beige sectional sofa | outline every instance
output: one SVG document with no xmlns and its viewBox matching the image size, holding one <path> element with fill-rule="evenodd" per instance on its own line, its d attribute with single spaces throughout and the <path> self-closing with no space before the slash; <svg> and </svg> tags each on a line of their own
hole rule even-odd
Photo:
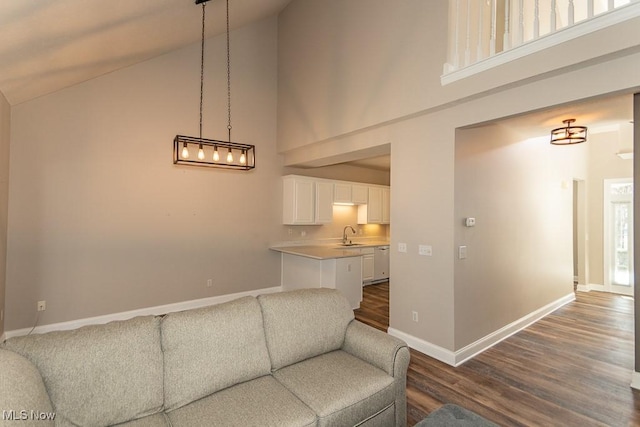
<svg viewBox="0 0 640 427">
<path fill-rule="evenodd" d="M 405 388 L 409 354 L 405 343 L 355 320 L 347 301 L 338 291 L 327 289 L 305 289 L 296 291 L 245 297 L 223 304 L 159 316 L 144 316 L 66 331 L 11 338 L 0 349 L 0 408 L 3 425 L 109 426 L 116 425 L 136 427 L 159 426 L 406 426 L 406 399 Z M 50 413 L 55 413 L 55 421 L 43 419 Z"/>
</svg>

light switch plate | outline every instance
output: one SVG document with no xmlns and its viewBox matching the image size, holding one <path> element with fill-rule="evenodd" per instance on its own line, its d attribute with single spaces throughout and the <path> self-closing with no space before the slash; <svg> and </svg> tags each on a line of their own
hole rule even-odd
<svg viewBox="0 0 640 427">
<path fill-rule="evenodd" d="M 467 257 L 467 246 L 459 246 L 458 249 L 458 258 L 461 259 L 466 259 Z"/>
</svg>

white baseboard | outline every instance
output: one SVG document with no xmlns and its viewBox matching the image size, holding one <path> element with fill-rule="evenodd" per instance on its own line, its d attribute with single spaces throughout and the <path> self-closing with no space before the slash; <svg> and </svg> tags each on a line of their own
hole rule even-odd
<svg viewBox="0 0 640 427">
<path fill-rule="evenodd" d="M 389 327 L 387 333 L 395 337 L 401 339 L 407 343 L 409 347 L 445 363 L 452 366 L 455 366 L 455 353 L 449 350 L 403 332 L 390 327 Z"/>
<path fill-rule="evenodd" d="M 573 292 L 519 319 L 459 350 L 455 351 L 448 350 L 421 339 L 392 328 L 387 329 L 389 334 L 405 341 L 412 348 L 436 359 L 455 367 L 461 364 L 498 343 L 503 340 L 536 322 L 557 309 L 575 300 L 575 295 Z"/>
<path fill-rule="evenodd" d="M 630 385 L 632 388 L 640 390 L 640 372 L 634 371 L 633 373 L 632 371 L 631 383 Z"/>
<path fill-rule="evenodd" d="M 601 284 L 595 284 L 591 283 L 589 284 L 578 284 L 576 289 L 579 291 L 584 292 L 597 291 L 601 292 L 605 292 L 605 286 Z"/>
<path fill-rule="evenodd" d="M 208 306 L 222 303 L 246 296 L 256 296 L 262 294 L 282 292 L 282 286 L 268 288 L 211 297 L 139 309 L 88 318 L 80 319 L 64 322 L 38 326 L 33 331 L 33 333 L 44 333 L 54 331 L 69 330 L 78 328 L 85 325 L 102 324 L 117 320 L 124 320 L 143 315 L 161 315 L 169 313 Z M 12 337 L 26 335 L 30 332 L 32 328 L 25 328 L 11 331 L 5 331 L 0 342 Z"/>
</svg>

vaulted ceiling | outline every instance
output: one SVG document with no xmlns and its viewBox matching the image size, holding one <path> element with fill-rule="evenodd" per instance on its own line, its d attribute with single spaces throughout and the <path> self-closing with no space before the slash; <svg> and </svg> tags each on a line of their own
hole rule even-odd
<svg viewBox="0 0 640 427">
<path fill-rule="evenodd" d="M 171 51 L 200 40 L 202 8 L 191 0 L 3 0 L 0 3 L 0 90 L 11 104 L 15 105 Z M 292 0 L 230 0 L 230 27 L 236 28 L 278 13 Z M 206 3 L 206 38 L 225 32 L 227 3 L 223 0 L 211 0 Z"/>
</svg>

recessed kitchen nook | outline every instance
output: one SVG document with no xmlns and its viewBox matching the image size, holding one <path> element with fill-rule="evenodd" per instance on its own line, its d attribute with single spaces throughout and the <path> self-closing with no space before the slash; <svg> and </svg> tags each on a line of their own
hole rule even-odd
<svg viewBox="0 0 640 427">
<path fill-rule="evenodd" d="M 390 186 L 310 177 L 296 175 L 287 175 L 282 178 L 283 187 L 283 225 L 292 226 L 309 225 L 332 228 L 326 231 L 322 238 L 307 237 L 306 230 L 296 233 L 295 229 L 289 228 L 289 235 L 296 234 L 300 239 L 271 247 L 272 250 L 280 252 L 282 259 L 282 289 L 296 289 L 302 287 L 326 287 L 340 289 L 354 308 L 359 308 L 362 297 L 362 286 L 389 280 L 389 258 Z M 328 232 L 332 237 L 326 237 Z"/>
</svg>

